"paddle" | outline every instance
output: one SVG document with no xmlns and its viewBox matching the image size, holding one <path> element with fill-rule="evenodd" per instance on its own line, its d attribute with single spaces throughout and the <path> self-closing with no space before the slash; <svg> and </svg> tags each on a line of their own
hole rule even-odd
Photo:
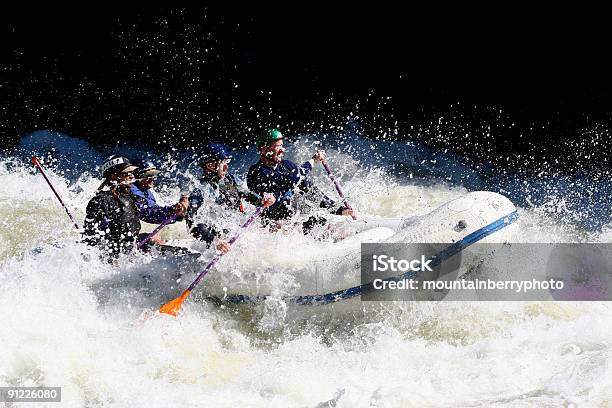
<svg viewBox="0 0 612 408">
<path fill-rule="evenodd" d="M 145 236 L 142 240 L 137 243 L 137 248 L 140 249 L 156 234 L 160 231 L 166 226 L 175 221 L 180 216 L 175 213 L 156 227 L 152 232 Z M 185 197 L 189 199 L 189 193 L 181 193 L 181 199 Z"/>
<path fill-rule="evenodd" d="M 175 221 L 177 217 L 177 214 L 175 214 L 170 217 L 157 226 L 153 231 L 146 236 L 140 241 L 138 243 L 136 248 L 140 249 L 156 234 L 162 229 L 169 224 Z"/>
<path fill-rule="evenodd" d="M 72 222 L 75 228 L 79 229 L 78 225 L 71 214 L 59 195 L 51 183 L 41 166 L 39 160 L 36 156 L 33 156 L 31 160 L 32 164 L 34 164 L 41 173 L 49 186 L 62 206 Z"/>
<path fill-rule="evenodd" d="M 215 255 L 200 274 L 196 278 L 192 283 L 178 298 L 174 299 L 160 307 L 159 312 L 175 316 L 176 316 L 180 310 L 183 303 L 190 293 L 199 283 L 210 270 L 219 260 L 223 256 L 223 252 Z M 247 229 L 253 222 L 256 218 L 260 216 L 264 209 L 264 206 L 260 206 L 247 220 L 240 228 L 238 232 L 227 242 L 231 245 L 239 239 L 242 231 Z"/>
<path fill-rule="evenodd" d="M 325 161 L 321 162 L 325 169 L 329 177 L 334 184 L 335 188 L 339 195 L 343 200 L 343 203 L 346 209 L 352 210 L 352 208 L 348 203 L 338 182 L 335 177 L 332 173 L 328 165 Z M 352 217 L 354 221 L 357 219 L 355 215 L 353 213 Z"/>
</svg>

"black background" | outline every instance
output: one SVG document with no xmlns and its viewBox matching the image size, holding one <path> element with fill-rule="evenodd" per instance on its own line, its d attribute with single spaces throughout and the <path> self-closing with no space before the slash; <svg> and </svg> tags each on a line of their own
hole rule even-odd
<svg viewBox="0 0 612 408">
<path fill-rule="evenodd" d="M 306 2 L 296 6 L 251 6 L 235 4 L 187 9 L 162 9 L 90 6 L 27 8 L 2 13 L 4 35 L 0 95 L 2 144 L 11 147 L 25 134 L 36 129 L 51 129 L 89 140 L 93 144 L 142 143 L 161 150 L 174 146 L 197 146 L 206 140 L 222 140 L 243 146 L 250 142 L 255 130 L 263 126 L 280 126 L 285 132 L 320 131 L 340 133 L 351 113 L 359 118 L 360 132 L 366 136 L 419 140 L 431 146 L 450 149 L 473 158 L 533 169 L 547 159 L 568 170 L 608 169 L 609 126 L 612 104 L 609 35 L 603 13 L 549 10 L 537 11 L 527 8 L 452 10 L 440 6 L 430 10 L 393 7 L 314 6 Z"/>
</svg>

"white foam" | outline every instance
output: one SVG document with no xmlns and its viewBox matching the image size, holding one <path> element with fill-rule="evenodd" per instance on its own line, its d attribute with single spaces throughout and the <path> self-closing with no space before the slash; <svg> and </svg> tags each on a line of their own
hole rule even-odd
<svg viewBox="0 0 612 408">
<path fill-rule="evenodd" d="M 26 163 L 0 162 L 0 283 L 3 289 L 0 298 L 0 387 L 8 384 L 62 386 L 63 406 L 165 407 L 170 406 L 323 406 L 329 400 L 339 407 L 400 406 L 605 406 L 611 403 L 612 311 L 609 303 L 399 303 L 357 315 L 307 311 L 292 316 L 275 298 L 258 308 L 220 307 L 198 301 L 196 292 L 178 319 L 160 315 L 143 321 L 139 318 L 146 308 L 152 309 L 180 293 L 195 274 L 189 270 L 178 284 L 175 279 L 176 264 L 140 255 L 116 268 L 98 260 L 92 252 L 73 242 L 78 238 L 41 177 Z M 342 162 L 334 162 L 334 170 L 344 174 L 343 185 L 351 200 L 363 215 L 389 216 L 424 213 L 465 192 L 462 188 L 443 185 L 404 185 L 386 177 L 381 169 L 360 168 L 355 159 L 344 155 Z M 300 262 L 304 248 L 323 251 L 327 244 L 296 233 L 271 235 L 253 228 L 218 266 L 250 279 L 249 259 L 240 257 L 254 248 L 270 263 Z M 522 210 L 515 239 L 519 242 L 567 242 L 576 238 L 575 232 L 538 209 Z M 81 223 L 85 205 L 99 183 L 95 173 L 71 180 L 49 169 L 51 180 Z M 159 190 L 161 199 L 171 204 L 179 190 L 178 185 Z M 317 182 L 332 196 L 333 190 L 319 168 Z M 150 273 L 155 283 L 143 288 L 140 276 Z M 604 230 L 599 239 L 609 243 L 611 234 Z M 90 147 L 75 142 L 75 154 Z M 172 233 L 180 237 L 185 231 L 177 224 Z M 33 255 L 29 250 L 42 244 L 42 252 Z M 49 244 L 57 239 L 62 248 Z M 207 277 L 202 284 L 215 282 Z"/>
</svg>

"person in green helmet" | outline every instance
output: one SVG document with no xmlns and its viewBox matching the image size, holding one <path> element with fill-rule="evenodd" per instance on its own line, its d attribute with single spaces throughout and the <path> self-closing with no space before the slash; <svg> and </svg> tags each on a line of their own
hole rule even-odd
<svg viewBox="0 0 612 408">
<path fill-rule="evenodd" d="M 263 214 L 266 220 L 279 222 L 290 218 L 296 213 L 290 202 L 295 199 L 295 195 L 287 194 L 288 192 L 302 195 L 309 194 L 309 197 L 319 197 L 318 207 L 326 209 L 333 213 L 348 216 L 353 216 L 353 210 L 341 206 L 337 206 L 335 202 L 317 189 L 313 184 L 310 175 L 315 161 L 325 162 L 326 158 L 324 150 L 318 150 L 311 159 L 300 165 L 283 158 L 285 150 L 283 143 L 283 134 L 277 129 L 266 129 L 257 136 L 256 143 L 261 159 L 249 169 L 247 177 L 247 185 L 250 190 L 258 194 L 272 193 L 278 201 Z M 303 225 L 304 232 L 308 233 L 315 225 L 322 225 L 327 222 L 326 218 L 311 216 Z"/>
</svg>

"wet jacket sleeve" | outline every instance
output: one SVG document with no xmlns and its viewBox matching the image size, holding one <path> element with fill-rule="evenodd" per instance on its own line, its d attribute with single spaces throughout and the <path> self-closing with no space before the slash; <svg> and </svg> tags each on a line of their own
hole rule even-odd
<svg viewBox="0 0 612 408">
<path fill-rule="evenodd" d="M 249 203 L 255 206 L 257 206 L 261 205 L 263 197 L 258 194 L 255 193 L 250 191 L 241 191 L 241 197 L 243 198 Z"/>
<path fill-rule="evenodd" d="M 185 219 L 188 227 L 191 227 L 193 223 L 193 218 L 203 204 L 204 200 L 201 190 L 196 188 L 191 193 L 189 197 L 189 205 L 187 215 Z"/>
<path fill-rule="evenodd" d="M 299 167 L 300 175 L 301 175 L 305 177 L 306 176 L 311 172 L 313 168 L 313 164 L 312 160 L 310 160 L 305 162 Z"/>
<path fill-rule="evenodd" d="M 290 206 L 291 200 L 294 194 L 293 191 L 287 191 L 286 193 L 278 197 L 275 197 L 276 199 L 275 203 L 269 207 L 265 210 L 264 214 L 267 212 L 271 212 L 279 210 L 281 208 L 287 208 Z"/>
<path fill-rule="evenodd" d="M 219 234 L 212 226 L 207 225 L 204 223 L 199 223 L 192 228 L 191 227 L 190 233 L 193 237 L 197 239 L 207 243 L 209 247 L 212 242 Z"/>
<path fill-rule="evenodd" d="M 138 200 L 135 201 L 136 205 L 139 211 L 139 215 L 140 219 L 148 223 L 155 224 L 160 224 L 173 216 L 174 212 L 174 206 L 168 206 L 164 207 L 160 206 L 151 206 L 144 204 Z"/>
<path fill-rule="evenodd" d="M 322 198 L 320 204 L 320 208 L 331 209 L 336 207 L 336 204 L 334 200 L 333 200 L 323 193 L 320 194 L 322 194 Z"/>
<path fill-rule="evenodd" d="M 133 194 L 135 203 L 138 209 L 140 219 L 146 222 L 154 224 L 160 224 L 170 218 L 175 212 L 173 206 L 162 206 L 158 205 L 153 194 L 145 194 L 139 190 L 132 189 L 132 194 Z"/>
<path fill-rule="evenodd" d="M 345 208 L 344 206 L 337 207 L 337 203 L 332 199 L 325 194 L 315 186 L 310 187 L 315 190 L 317 194 L 321 195 L 321 201 L 319 207 L 326 209 L 332 213 L 340 215 Z"/>
<path fill-rule="evenodd" d="M 245 200 L 249 203 L 255 206 L 257 206 L 261 205 L 263 199 L 262 195 L 256 193 L 248 190 L 238 184 L 235 185 L 237 186 L 239 193 L 240 197 Z"/>
<path fill-rule="evenodd" d="M 191 192 L 189 199 L 189 210 L 186 219 L 186 223 L 189 229 L 189 233 L 195 238 L 204 242 L 209 246 L 216 237 L 219 236 L 219 232 L 214 227 L 214 226 L 208 223 L 201 222 L 195 223 L 194 218 L 198 211 L 204 204 L 205 199 L 204 194 L 198 187 Z"/>
</svg>

